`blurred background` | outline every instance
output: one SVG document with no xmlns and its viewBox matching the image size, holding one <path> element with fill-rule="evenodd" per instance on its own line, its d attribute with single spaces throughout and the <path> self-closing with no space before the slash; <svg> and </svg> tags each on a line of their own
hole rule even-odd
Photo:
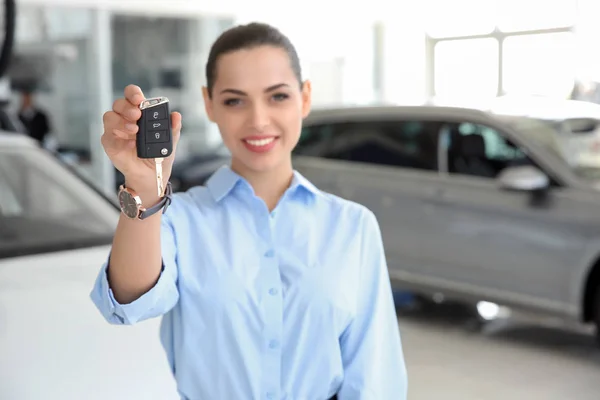
<svg viewBox="0 0 600 400">
<path fill-rule="evenodd" d="M 103 115 L 128 84 L 139 85 L 147 97 L 166 96 L 185 121 L 172 179 L 176 192 L 201 184 L 229 158 L 216 127 L 206 118 L 201 92 L 209 47 L 220 33 L 236 24 L 257 21 L 273 24 L 290 37 L 301 58 L 304 76 L 312 81 L 314 109 L 305 124 L 295 156 L 297 168 L 324 190 L 366 205 L 374 211 L 381 223 L 409 371 L 409 399 L 600 399 L 600 168 L 600 2 L 591 0 L 451 0 L 333 2 L 308 0 L 293 6 L 271 0 L 202 2 L 190 0 L 20 0 L 3 2 L 1 30 L 6 56 L 0 63 L 0 387 L 0 400 L 47 399 L 177 399 L 157 337 L 158 322 L 150 321 L 127 331 L 106 325 L 87 297 L 108 250 L 117 217 L 116 194 L 123 177 L 113 168 L 100 145 Z"/>
</svg>

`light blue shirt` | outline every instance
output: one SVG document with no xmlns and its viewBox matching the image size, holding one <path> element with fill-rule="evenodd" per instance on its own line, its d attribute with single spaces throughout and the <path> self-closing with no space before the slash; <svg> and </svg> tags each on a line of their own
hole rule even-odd
<svg viewBox="0 0 600 400">
<path fill-rule="evenodd" d="M 90 297 L 110 324 L 130 324 L 163 315 L 160 337 L 182 398 L 193 400 L 243 400 L 248 399 L 325 400 L 337 393 L 340 400 L 405 400 L 407 396 L 407 374 L 379 226 L 374 214 L 363 206 L 320 191 L 296 171 L 292 183 L 273 212 L 269 212 L 264 202 L 255 196 L 250 184 L 225 165 L 209 179 L 206 186 L 175 194 L 171 205 L 163 216 L 161 233 L 163 270 L 155 286 L 133 303 L 122 305 L 115 300 L 107 282 L 106 264 L 101 271 Z"/>
</svg>

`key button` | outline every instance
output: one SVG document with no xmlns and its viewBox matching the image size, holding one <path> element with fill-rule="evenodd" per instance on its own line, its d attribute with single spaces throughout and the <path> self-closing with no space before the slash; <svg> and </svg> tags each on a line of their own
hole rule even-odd
<svg viewBox="0 0 600 400">
<path fill-rule="evenodd" d="M 168 131 L 164 130 L 162 131 L 150 131 L 146 133 L 146 139 L 148 143 L 164 143 L 169 141 L 169 136 Z"/>
<path fill-rule="evenodd" d="M 154 121 L 163 119 L 167 118 L 166 111 L 166 107 L 162 106 L 158 106 L 156 107 L 152 107 L 148 109 L 144 110 L 146 114 L 146 120 L 149 121 Z"/>
<path fill-rule="evenodd" d="M 150 131 L 159 130 L 163 130 L 168 129 L 168 121 L 167 119 L 163 119 L 161 120 L 157 120 L 147 121 L 147 130 Z"/>
</svg>

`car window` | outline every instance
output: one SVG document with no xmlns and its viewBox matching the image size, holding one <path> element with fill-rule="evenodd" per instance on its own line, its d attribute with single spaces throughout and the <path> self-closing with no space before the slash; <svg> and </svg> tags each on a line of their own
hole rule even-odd
<svg viewBox="0 0 600 400">
<path fill-rule="evenodd" d="M 312 125 L 304 127 L 295 154 L 307 155 L 331 159 L 425 170 L 437 170 L 437 137 L 441 124 L 436 122 L 422 121 L 361 121 L 359 122 L 346 122 Z"/>
<path fill-rule="evenodd" d="M 0 258 L 63 250 L 110 243 L 118 213 L 111 204 L 86 185 L 49 155 L 36 149 L 24 149 L 10 152 L 0 150 Z"/>
<path fill-rule="evenodd" d="M 447 164 L 448 172 L 452 173 L 482 177 L 495 178 L 505 168 L 511 166 L 534 164 L 525 151 L 506 138 L 502 133 L 495 129 L 485 125 L 466 122 L 459 123 L 449 123 L 442 130 L 447 151 Z"/>
</svg>

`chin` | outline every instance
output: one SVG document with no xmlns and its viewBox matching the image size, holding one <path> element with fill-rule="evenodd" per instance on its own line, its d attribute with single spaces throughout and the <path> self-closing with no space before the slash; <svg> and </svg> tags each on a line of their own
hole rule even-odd
<svg viewBox="0 0 600 400">
<path fill-rule="evenodd" d="M 284 162 L 284 157 L 280 154 L 274 153 L 269 154 L 265 154 L 257 156 L 253 154 L 246 154 L 242 157 L 237 157 L 237 164 L 242 166 L 244 168 L 253 172 L 262 173 L 269 172 L 280 167 Z"/>
</svg>

